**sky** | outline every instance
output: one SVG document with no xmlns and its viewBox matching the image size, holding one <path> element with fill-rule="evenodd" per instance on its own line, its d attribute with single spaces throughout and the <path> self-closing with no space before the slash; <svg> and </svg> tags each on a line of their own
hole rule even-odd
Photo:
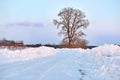
<svg viewBox="0 0 120 80">
<path fill-rule="evenodd" d="M 68 7 L 71 7 L 75 9 L 78 9 L 85 13 L 87 19 L 89 20 L 90 24 L 84 31 L 86 35 L 86 38 L 89 42 L 88 46 L 89 45 L 94 45 L 113 44 L 120 44 L 120 1 L 118 0 L 0 0 L 0 39 L 7 38 L 5 39 L 19 41 L 19 40 L 23 40 L 25 44 L 40 44 L 38 43 L 45 44 L 60 44 L 60 43 L 62 39 L 63 38 L 56 34 L 59 32 L 59 31 L 53 23 L 53 19 L 57 19 L 59 18 L 57 15 L 61 9 Z"/>
</svg>

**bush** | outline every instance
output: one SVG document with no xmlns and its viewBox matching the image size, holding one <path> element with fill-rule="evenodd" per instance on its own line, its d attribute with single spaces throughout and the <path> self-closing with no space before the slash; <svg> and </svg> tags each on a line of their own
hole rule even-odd
<svg viewBox="0 0 120 80">
<path fill-rule="evenodd" d="M 75 40 L 73 44 L 70 46 L 69 45 L 67 41 L 62 41 L 61 46 L 63 48 L 82 48 L 86 49 L 87 47 L 88 41 L 84 39 L 77 39 L 79 40 Z"/>
</svg>

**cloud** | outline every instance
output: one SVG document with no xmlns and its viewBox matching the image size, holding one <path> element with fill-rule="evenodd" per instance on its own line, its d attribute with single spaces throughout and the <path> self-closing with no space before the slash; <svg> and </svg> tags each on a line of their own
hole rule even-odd
<svg viewBox="0 0 120 80">
<path fill-rule="evenodd" d="M 30 26 L 39 27 L 43 27 L 44 25 L 44 24 L 40 22 L 30 21 L 20 21 L 22 22 L 18 22 L 8 23 L 4 25 L 9 27 L 10 26 L 19 26 L 32 27 Z"/>
</svg>

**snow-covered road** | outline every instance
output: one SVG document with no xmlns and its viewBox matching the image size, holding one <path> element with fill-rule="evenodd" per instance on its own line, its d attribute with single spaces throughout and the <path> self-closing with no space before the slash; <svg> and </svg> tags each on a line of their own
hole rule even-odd
<svg viewBox="0 0 120 80">
<path fill-rule="evenodd" d="M 79 80 L 79 72 L 77 68 L 77 64 L 75 62 L 75 58 L 78 58 L 72 55 L 74 54 L 68 53 L 67 54 L 62 52 L 63 51 L 59 51 L 61 52 L 55 55 L 44 58 L 40 58 L 32 60 L 19 62 L 13 63 L 8 64 L 0 65 L 0 80 L 74 80 L 72 79 L 77 80 Z"/>
</svg>

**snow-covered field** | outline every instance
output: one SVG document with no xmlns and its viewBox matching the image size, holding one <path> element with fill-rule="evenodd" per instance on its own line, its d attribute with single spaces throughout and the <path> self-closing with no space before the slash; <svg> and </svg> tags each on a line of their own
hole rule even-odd
<svg viewBox="0 0 120 80">
<path fill-rule="evenodd" d="M 20 50 L 14 50 L 14 51 L 6 49 L 0 49 L 0 80 L 120 80 L 120 47 L 116 45 L 104 45 L 91 49 L 66 49 L 56 49 L 48 47 L 31 48 L 28 48 Z"/>
</svg>

